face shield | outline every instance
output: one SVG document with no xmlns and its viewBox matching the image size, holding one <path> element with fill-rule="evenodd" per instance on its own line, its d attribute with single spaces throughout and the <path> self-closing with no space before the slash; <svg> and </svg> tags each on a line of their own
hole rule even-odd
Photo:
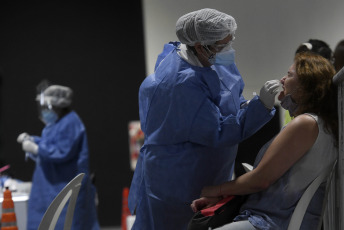
<svg viewBox="0 0 344 230">
<path fill-rule="evenodd" d="M 232 36 L 232 39 L 226 43 L 222 44 L 215 44 L 208 46 L 203 46 L 207 51 L 210 55 L 208 58 L 209 63 L 213 65 L 221 65 L 225 66 L 232 65 L 235 61 L 235 51 L 232 47 L 233 41 L 236 37 Z"/>
<path fill-rule="evenodd" d="M 235 38 L 233 35 L 232 38 L 228 43 L 224 44 L 216 44 L 212 45 L 213 47 L 216 51 L 216 52 L 220 53 L 221 52 L 225 52 L 231 49 L 232 49 Z"/>
<path fill-rule="evenodd" d="M 50 101 L 45 99 L 45 97 L 44 92 L 42 92 L 36 97 L 38 108 L 39 118 L 45 125 L 49 125 L 55 123 L 58 119 L 59 118 Z"/>
<path fill-rule="evenodd" d="M 39 95 L 37 93 L 36 100 L 38 104 L 39 115 L 41 120 L 47 125 L 55 123 L 59 118 L 59 110 L 69 107 L 71 104 L 73 91 L 69 88 L 64 86 L 54 85 L 48 86 L 50 87 L 40 89 Z"/>
</svg>

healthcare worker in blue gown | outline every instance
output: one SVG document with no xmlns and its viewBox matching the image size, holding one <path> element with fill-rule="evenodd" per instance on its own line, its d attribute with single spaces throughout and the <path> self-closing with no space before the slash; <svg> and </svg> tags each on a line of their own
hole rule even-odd
<svg viewBox="0 0 344 230">
<path fill-rule="evenodd" d="M 75 209 L 72 227 L 72 230 L 100 230 L 97 218 L 95 199 L 96 190 L 90 180 L 89 173 L 89 153 L 86 132 L 84 125 L 75 111 L 71 110 L 72 94 L 72 90 L 68 87 L 57 85 L 51 85 L 40 94 L 38 94 L 36 99 L 39 105 L 41 120 L 45 123 L 45 127 L 42 132 L 41 137 L 30 135 L 24 132 L 18 136 L 17 141 L 22 144 L 22 148 L 31 159 L 35 160 L 36 164 L 32 180 L 32 187 L 29 199 L 28 207 L 27 230 L 37 230 L 43 216 L 48 207 L 56 196 L 74 177 L 80 173 L 85 173 Z M 55 229 L 63 229 L 67 207 L 65 207 L 58 221 Z"/>
<path fill-rule="evenodd" d="M 185 230 L 193 214 L 189 206 L 194 199 L 199 197 L 202 187 L 206 185 L 212 185 L 229 180 L 232 176 L 238 143 L 253 134 L 271 119 L 275 112 L 274 103 L 279 81 L 269 81 L 261 89 L 260 96 L 255 96 L 251 101 L 246 101 L 242 95 L 244 84 L 239 72 L 234 62 L 234 51 L 232 47 L 232 43 L 237 25 L 233 17 L 213 9 L 203 9 L 185 15 L 178 19 L 176 26 L 176 34 L 181 43 L 173 42 L 166 44 L 163 51 L 158 57 L 155 72 L 144 80 L 139 91 L 139 107 L 141 127 L 145 135 L 144 145 L 142 146 L 130 188 L 129 199 L 129 206 L 131 213 L 137 215 L 132 230 Z"/>
</svg>

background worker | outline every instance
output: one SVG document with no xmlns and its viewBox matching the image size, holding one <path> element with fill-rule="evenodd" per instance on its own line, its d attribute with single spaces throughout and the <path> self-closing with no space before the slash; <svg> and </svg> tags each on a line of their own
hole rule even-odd
<svg viewBox="0 0 344 230">
<path fill-rule="evenodd" d="M 40 112 L 40 118 L 45 125 L 43 130 L 41 136 L 32 136 L 24 132 L 18 136 L 17 141 L 22 144 L 22 148 L 30 158 L 34 160 L 36 164 L 32 180 L 32 187 L 29 199 L 28 210 L 28 217 L 27 230 L 33 230 L 37 229 L 44 214 L 50 204 L 59 192 L 76 176 L 80 173 L 85 173 L 79 194 L 75 210 L 72 227 L 73 230 L 100 230 L 97 218 L 95 200 L 96 189 L 92 184 L 89 177 L 89 153 L 86 132 L 84 125 L 76 112 L 71 109 L 72 97 L 73 91 L 68 87 L 57 85 L 52 85 L 38 93 L 36 98 Z M 56 229 L 63 229 L 67 207 L 65 207 L 56 225 Z"/>
</svg>

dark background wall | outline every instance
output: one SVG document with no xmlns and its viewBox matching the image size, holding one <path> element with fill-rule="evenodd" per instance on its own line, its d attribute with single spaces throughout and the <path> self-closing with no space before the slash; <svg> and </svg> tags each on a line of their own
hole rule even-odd
<svg viewBox="0 0 344 230">
<path fill-rule="evenodd" d="M 245 169 L 243 168 L 242 163 L 247 163 L 253 166 L 256 157 L 258 153 L 261 148 L 266 143 L 278 134 L 281 128 L 280 120 L 281 112 L 281 106 L 275 106 L 276 111 L 274 117 L 258 131 L 250 137 L 243 141 L 238 145 L 238 150 L 234 170 L 237 177 L 245 173 Z"/>
<path fill-rule="evenodd" d="M 122 198 L 122 188 L 130 185 L 133 172 L 130 169 L 127 125 L 129 121 L 138 119 L 137 91 L 145 75 L 145 67 L 143 41 L 141 1 L 102 2 L 96 1 L 83 1 L 79 3 L 74 1 L 8 1 L 0 0 L 0 7 L 0 100 L 0 165 L 11 164 L 10 172 L 15 178 L 30 182 L 34 167 L 34 162 L 24 160 L 24 152 L 16 141 L 17 135 L 24 131 L 30 134 L 40 135 L 43 125 L 39 120 L 35 101 L 36 87 L 41 80 L 46 79 L 55 84 L 67 85 L 74 90 L 74 108 L 85 123 L 89 139 L 91 172 L 95 173 L 99 199 L 98 213 L 101 226 L 120 225 Z"/>
</svg>

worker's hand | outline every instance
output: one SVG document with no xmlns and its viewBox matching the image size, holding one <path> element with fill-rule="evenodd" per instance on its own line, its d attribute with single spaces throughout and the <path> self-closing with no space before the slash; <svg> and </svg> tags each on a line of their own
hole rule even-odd
<svg viewBox="0 0 344 230">
<path fill-rule="evenodd" d="M 17 142 L 20 143 L 21 143 L 26 140 L 33 140 L 33 139 L 28 133 L 24 132 L 25 133 L 21 133 L 17 138 Z"/>
<path fill-rule="evenodd" d="M 266 108 L 271 109 L 273 108 L 275 101 L 275 97 L 278 92 L 278 89 L 281 83 L 280 84 L 280 80 L 269 80 L 271 81 L 267 81 L 263 86 L 260 91 L 260 99 Z"/>
<path fill-rule="evenodd" d="M 35 154 L 39 153 L 38 152 L 38 145 L 32 141 L 30 140 L 24 140 L 22 144 L 22 147 L 23 151 Z"/>
</svg>

